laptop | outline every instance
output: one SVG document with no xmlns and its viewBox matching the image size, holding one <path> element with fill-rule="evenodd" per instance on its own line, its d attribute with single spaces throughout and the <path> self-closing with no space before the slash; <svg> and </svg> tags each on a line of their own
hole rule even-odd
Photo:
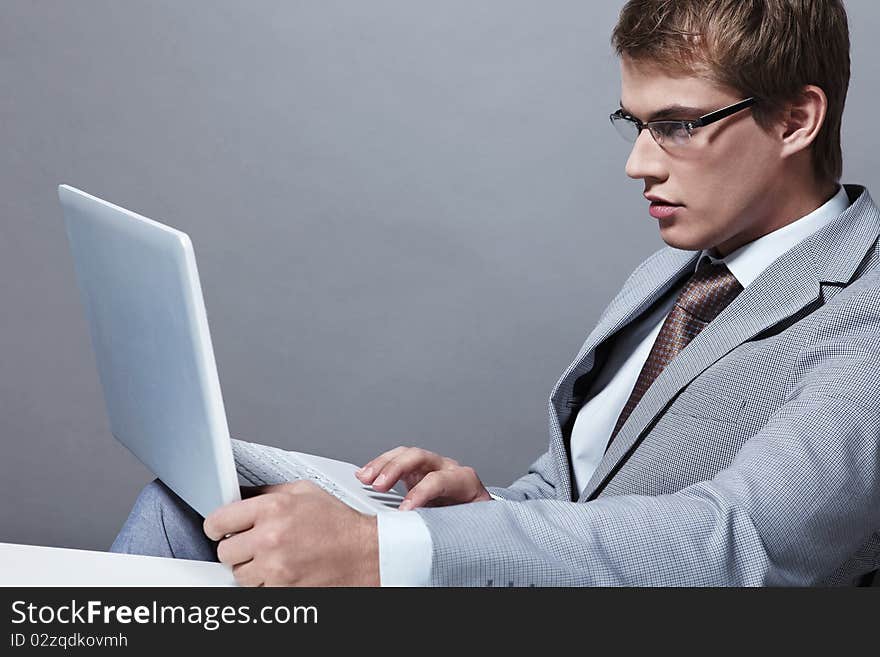
<svg viewBox="0 0 880 657">
<path fill-rule="evenodd" d="M 355 464 L 230 438 L 222 395 L 192 243 L 187 234 L 64 184 L 58 190 L 81 298 L 89 328 L 111 431 L 139 460 L 203 517 L 223 505 L 240 499 L 240 484 L 265 485 L 305 479 L 312 481 L 356 510 L 370 514 L 396 510 L 403 496 L 400 488 L 383 493 L 361 483 L 355 476 Z"/>
</svg>

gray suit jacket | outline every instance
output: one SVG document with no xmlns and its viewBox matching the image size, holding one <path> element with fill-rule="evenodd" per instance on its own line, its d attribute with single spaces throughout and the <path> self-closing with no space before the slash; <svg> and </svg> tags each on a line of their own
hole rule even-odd
<svg viewBox="0 0 880 657">
<path fill-rule="evenodd" d="M 852 584 L 880 565 L 880 211 L 863 187 L 846 186 L 853 203 L 847 211 L 776 260 L 734 299 L 659 375 L 625 423 L 584 490 L 573 490 L 566 429 L 600 367 L 612 338 L 667 294 L 673 294 L 694 270 L 698 253 L 665 247 L 651 256 L 634 271 L 553 389 L 549 401 L 550 449 L 509 487 L 489 489 L 504 500 L 418 510 L 433 539 L 432 582 L 438 585 L 801 585 Z"/>
</svg>

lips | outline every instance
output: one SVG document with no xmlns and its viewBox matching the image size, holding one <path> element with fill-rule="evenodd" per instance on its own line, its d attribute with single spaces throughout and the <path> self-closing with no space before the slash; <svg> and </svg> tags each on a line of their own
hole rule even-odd
<svg viewBox="0 0 880 657">
<path fill-rule="evenodd" d="M 677 210 L 683 207 L 683 205 L 653 194 L 644 194 L 645 198 L 651 202 L 649 212 L 652 217 L 659 219 L 670 217 L 675 214 Z"/>
<path fill-rule="evenodd" d="M 656 219 L 664 219 L 673 216 L 677 211 L 683 207 L 682 205 L 668 203 L 657 201 L 653 201 L 650 205 L 649 214 Z"/>
</svg>

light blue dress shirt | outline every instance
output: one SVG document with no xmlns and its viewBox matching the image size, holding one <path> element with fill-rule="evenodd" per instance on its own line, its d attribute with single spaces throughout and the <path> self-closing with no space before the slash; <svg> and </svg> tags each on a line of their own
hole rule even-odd
<svg viewBox="0 0 880 657">
<path fill-rule="evenodd" d="M 623 330 L 592 386 L 590 399 L 579 411 L 572 430 L 571 453 L 576 486 L 580 490 L 586 486 L 600 462 L 617 419 L 627 401 L 665 319 L 676 299 L 673 294 L 669 299 L 650 311 L 648 315 Z M 416 511 L 379 513 L 378 524 L 380 579 L 382 586 L 427 586 L 430 582 L 432 543 L 428 529 Z M 713 262 L 723 262 L 744 288 L 753 282 L 773 261 L 845 211 L 849 205 L 849 198 L 841 186 L 835 196 L 810 214 L 740 247 L 723 258 L 717 258 L 705 249 L 696 263 L 708 256 Z"/>
</svg>

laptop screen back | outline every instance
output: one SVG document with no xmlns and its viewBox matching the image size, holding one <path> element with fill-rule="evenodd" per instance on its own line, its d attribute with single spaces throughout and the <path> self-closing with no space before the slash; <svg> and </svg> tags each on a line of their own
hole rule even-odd
<svg viewBox="0 0 880 657">
<path fill-rule="evenodd" d="M 58 188 L 71 250 L 113 435 L 203 517 L 223 504 L 239 499 L 238 481 L 232 455 L 228 428 L 192 244 L 186 234 L 63 184 Z"/>
</svg>

